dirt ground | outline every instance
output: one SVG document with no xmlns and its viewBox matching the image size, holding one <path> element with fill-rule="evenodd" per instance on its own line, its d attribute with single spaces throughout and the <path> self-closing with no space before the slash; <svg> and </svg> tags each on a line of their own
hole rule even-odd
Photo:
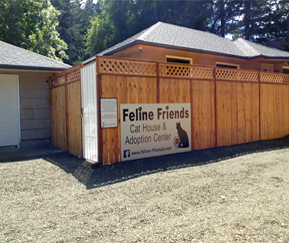
<svg viewBox="0 0 289 243">
<path fill-rule="evenodd" d="M 199 151 L 138 161 L 126 162 L 92 169 L 90 163 L 65 153 L 60 153 L 13 161 L 0 162 L 0 242 L 200 242 L 289 242 L 289 154 L 288 143 L 280 147 L 277 140 L 273 151 L 259 151 L 272 149 L 269 145 L 256 143 L 248 145 Z"/>
</svg>

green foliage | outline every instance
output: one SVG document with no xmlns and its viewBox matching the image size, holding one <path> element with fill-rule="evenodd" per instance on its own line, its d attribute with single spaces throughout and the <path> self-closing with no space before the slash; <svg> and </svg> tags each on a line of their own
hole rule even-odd
<svg viewBox="0 0 289 243">
<path fill-rule="evenodd" d="M 60 33 L 60 37 L 67 43 L 68 47 L 67 53 L 69 57 L 67 63 L 74 65 L 80 62 L 89 57 L 86 52 L 85 47 L 85 38 L 87 30 L 90 25 L 90 20 L 94 15 L 94 11 L 96 6 L 93 2 L 93 0 L 87 0 L 84 6 L 81 1 L 77 0 L 72 1 L 68 0 L 51 0 L 54 7 L 62 13 L 58 16 L 59 24 L 56 29 Z"/>
<path fill-rule="evenodd" d="M 239 0 L 216 0 L 213 5 L 213 18 L 210 24 L 210 30 L 211 32 L 223 37 L 230 33 L 232 29 L 231 26 L 234 22 L 235 17 L 241 15 L 241 3 L 243 3 Z"/>
<path fill-rule="evenodd" d="M 235 22 L 231 25 L 230 32 L 236 37 L 242 37 L 248 40 L 253 40 L 255 36 L 262 32 L 263 25 L 263 21 L 265 20 L 269 10 L 270 13 L 270 8 L 267 3 L 269 2 L 266 0 L 252 1 L 242 0 L 241 2 L 240 0 L 240 5 L 238 11 L 238 15 L 234 14 Z"/>
<path fill-rule="evenodd" d="M 0 0 L 0 40 L 10 43 L 23 48 L 49 57 L 61 61 L 67 58 L 65 51 L 67 47 L 66 43 L 60 39 L 59 34 L 56 30 L 56 26 L 58 25 L 58 17 L 59 13 L 51 4 L 49 0 L 40 0 L 36 1 L 32 0 Z"/>
<path fill-rule="evenodd" d="M 265 0 L 251 1 L 242 0 L 242 4 L 238 15 L 242 17 L 232 26 L 231 31 L 236 37 L 242 37 L 248 40 L 264 43 L 270 38 L 285 37 L 289 37 L 289 31 L 288 33 L 289 23 L 289 6 L 288 1 L 269 0 Z"/>
<path fill-rule="evenodd" d="M 92 26 L 91 27 L 88 31 L 86 39 L 87 40 L 86 45 L 87 49 L 91 56 L 95 55 L 103 50 L 108 48 L 114 44 L 112 40 L 114 36 L 113 29 L 114 31 L 114 25 L 107 18 L 105 14 L 105 12 L 103 12 L 99 17 L 95 17 L 95 19 L 91 22 Z"/>
<path fill-rule="evenodd" d="M 243 37 L 249 40 L 262 43 L 271 38 L 284 37 L 286 41 L 286 50 L 289 50 L 289 6 L 288 1 L 276 0 L 260 0 L 256 1 L 240 0 L 188 0 L 170 1 L 156 0 L 152 1 L 136 0 L 98 0 L 96 4 L 91 0 L 0 0 L 0 39 L 7 42 L 44 55 L 60 60 L 68 56 L 67 63 L 74 65 L 126 39 L 160 21 L 200 30 L 212 32 L 220 36 L 226 36 L 226 34 L 232 34 L 234 38 Z"/>
<path fill-rule="evenodd" d="M 104 0 L 98 2 L 98 10 L 92 22 L 87 34 L 87 49 L 90 55 L 95 55 L 103 50 L 124 40 L 160 21 L 168 23 L 180 25 L 201 30 L 208 30 L 208 26 L 212 12 L 213 0 L 201 1 L 197 0 L 165 1 L 157 0 L 153 1 L 131 0 L 122 1 L 112 0 Z"/>
</svg>

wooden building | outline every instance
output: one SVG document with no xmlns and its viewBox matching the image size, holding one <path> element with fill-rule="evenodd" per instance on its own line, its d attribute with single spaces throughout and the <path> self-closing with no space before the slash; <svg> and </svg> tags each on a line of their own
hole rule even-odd
<svg viewBox="0 0 289 243">
<path fill-rule="evenodd" d="M 287 105 L 289 101 L 289 82 L 288 67 L 289 53 L 250 42 L 241 38 L 233 41 L 205 32 L 159 22 L 151 27 L 87 60 L 79 65 L 54 76 L 50 79 L 51 89 L 52 145 L 78 156 L 104 164 L 113 163 L 143 157 L 148 157 L 188 150 L 180 148 L 188 146 L 192 150 L 231 145 L 282 137 L 289 133 L 289 126 Z M 149 125 L 158 132 L 146 133 Z M 187 122 L 180 115 L 181 111 L 186 112 Z M 180 128 L 180 124 L 186 124 L 185 130 Z M 177 123 L 177 129 L 173 124 Z"/>
<path fill-rule="evenodd" d="M 69 68 L 70 66 L 56 61 L 49 58 L 23 49 L 4 42 L 0 41 L 0 147 L 14 146 L 21 147 L 35 147 L 51 145 L 51 129 L 50 104 L 49 77 L 56 73 Z"/>
</svg>

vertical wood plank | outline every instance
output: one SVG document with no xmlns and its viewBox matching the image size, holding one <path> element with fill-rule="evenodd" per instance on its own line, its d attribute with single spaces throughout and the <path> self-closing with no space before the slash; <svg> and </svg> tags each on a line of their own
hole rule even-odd
<svg viewBox="0 0 289 243">
<path fill-rule="evenodd" d="M 234 83 L 234 84 L 231 96 L 231 134 L 232 132 L 231 139 L 231 144 L 237 144 L 237 138 L 236 133 L 237 129 L 236 128 L 237 126 L 236 121 L 237 103 L 237 99 L 238 95 L 236 95 L 238 91 L 238 83 Z"/>
<path fill-rule="evenodd" d="M 51 115 L 51 140 L 52 146 L 56 147 L 56 140 L 57 128 L 56 123 L 57 123 L 56 119 L 56 115 L 57 111 L 56 112 L 57 106 L 57 102 L 56 89 L 51 89 L 50 93 L 50 97 Z"/>
<path fill-rule="evenodd" d="M 57 132 L 56 147 L 62 149 L 63 151 L 67 151 L 67 146 L 66 127 L 66 107 L 65 90 L 65 86 L 61 86 L 56 88 L 57 102 L 56 118 L 57 124 Z"/>
<path fill-rule="evenodd" d="M 101 90 L 101 98 L 118 98 L 118 109 L 120 112 L 120 104 L 131 103 L 156 103 L 157 99 L 156 92 L 156 78 L 140 77 L 134 77 L 111 75 L 102 75 Z M 118 128 L 109 128 L 101 130 L 103 138 L 103 164 L 109 164 L 113 163 L 120 162 L 121 156 L 120 135 L 120 116 L 119 112 L 118 113 Z"/>
<path fill-rule="evenodd" d="M 192 80 L 192 123 L 193 131 L 192 140 L 194 144 L 194 149 L 201 149 L 210 148 L 215 146 L 215 114 L 214 109 L 215 111 L 214 104 L 214 81 Z"/>
</svg>

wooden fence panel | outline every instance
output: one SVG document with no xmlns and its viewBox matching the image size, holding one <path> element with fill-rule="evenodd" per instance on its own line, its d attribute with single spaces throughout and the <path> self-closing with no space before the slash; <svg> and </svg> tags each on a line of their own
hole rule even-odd
<svg viewBox="0 0 289 243">
<path fill-rule="evenodd" d="M 51 118 L 51 140 L 52 146 L 56 147 L 56 142 L 57 126 L 56 128 L 57 122 L 56 118 L 57 110 L 57 103 L 56 98 L 57 100 L 56 94 L 56 90 L 51 90 L 50 93 L 50 100 Z"/>
<path fill-rule="evenodd" d="M 83 65 L 82 63 L 71 68 L 58 73 L 50 78 L 51 110 L 51 138 L 53 146 L 61 149 L 79 157 L 82 157 L 82 132 L 81 109 L 81 98 L 80 75 L 80 69 Z"/>
<path fill-rule="evenodd" d="M 67 146 L 66 125 L 66 114 L 65 109 L 66 111 L 65 92 L 65 86 L 60 86 L 51 90 L 51 127 L 52 135 L 51 133 L 52 146 L 59 148 L 65 151 L 67 151 Z"/>
<path fill-rule="evenodd" d="M 191 105 L 192 123 L 192 139 L 193 143 L 192 150 L 211 148 L 216 146 L 215 129 L 215 123 L 214 90 L 214 81 L 192 80 L 192 89 L 191 93 L 192 97 Z"/>
<path fill-rule="evenodd" d="M 288 108 L 289 100 L 289 86 L 287 85 L 278 84 L 262 83 L 261 86 L 261 140 L 273 139 L 283 137 L 289 134 Z"/>
<path fill-rule="evenodd" d="M 272 73 L 265 73 L 254 71 L 237 70 L 168 63 L 161 63 L 106 57 L 97 57 L 98 95 L 95 99 L 104 98 L 118 98 L 118 111 L 120 111 L 120 104 L 143 103 L 191 103 L 192 129 L 191 127 L 192 150 L 245 143 L 267 139 L 279 138 L 289 134 L 289 116 L 288 112 L 289 96 L 289 75 Z M 51 119 L 52 145 L 77 156 L 82 157 L 82 147 L 81 106 L 80 69 L 83 65 L 81 64 L 55 75 L 50 79 L 51 91 Z M 104 165 L 121 161 L 120 135 L 120 114 L 118 114 L 118 128 L 100 129 L 99 154 Z"/>
<path fill-rule="evenodd" d="M 288 109 L 289 103 L 289 85 L 285 85 L 282 90 L 283 90 L 283 130 L 282 136 L 286 136 L 289 135 L 289 107 Z M 286 79 L 289 80 L 289 78 Z"/>
<path fill-rule="evenodd" d="M 218 81 L 216 85 L 217 87 L 217 134 L 218 132 L 217 146 L 228 146 L 232 145 L 251 142 L 259 140 L 259 84 L 249 83 Z"/>
<path fill-rule="evenodd" d="M 68 152 L 78 157 L 82 157 L 82 133 L 81 110 L 81 87 L 80 82 L 72 82 L 74 83 L 70 83 L 66 86 L 67 98 L 67 121 L 68 129 L 67 127 L 68 141 Z"/>
<path fill-rule="evenodd" d="M 156 78 L 144 77 L 131 77 L 127 76 L 105 75 L 101 75 L 101 98 L 117 98 L 118 102 L 118 111 L 120 110 L 120 104 L 139 103 L 157 103 L 156 82 Z M 120 129 L 120 116 L 119 111 L 118 114 L 118 128 L 113 128 L 101 129 L 102 135 L 103 164 L 108 164 L 122 161 L 121 160 Z"/>
<path fill-rule="evenodd" d="M 188 79 L 176 79 L 164 78 L 160 78 L 159 87 L 159 103 L 190 103 L 190 97 L 191 99 L 190 92 L 190 80 Z"/>
</svg>

